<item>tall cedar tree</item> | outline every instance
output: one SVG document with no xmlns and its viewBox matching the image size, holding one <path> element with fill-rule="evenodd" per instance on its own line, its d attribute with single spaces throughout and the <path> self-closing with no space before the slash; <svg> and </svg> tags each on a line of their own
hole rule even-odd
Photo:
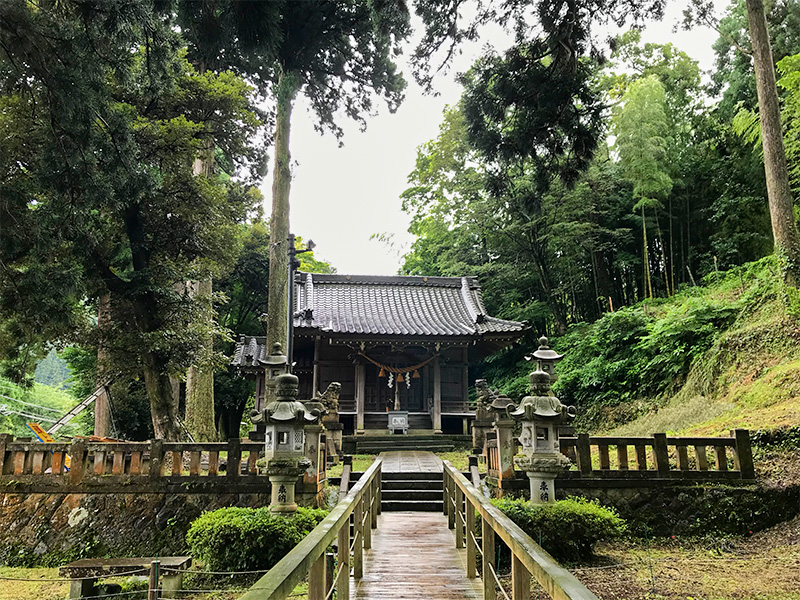
<svg viewBox="0 0 800 600">
<path fill-rule="evenodd" d="M 286 348 L 288 311 L 288 268 L 289 198 L 291 178 L 289 143 L 292 111 L 298 94 L 304 95 L 315 112 L 318 131 L 330 130 L 339 138 L 343 132 L 335 121 L 340 112 L 366 125 L 365 116 L 373 112 L 373 95 L 382 96 L 392 111 L 400 104 L 405 83 L 392 59 L 400 52 L 400 44 L 409 34 L 409 14 L 403 0 L 376 2 L 368 0 L 318 0 L 311 2 L 278 0 L 267 3 L 236 1 L 181 3 L 181 20 L 199 54 L 209 57 L 219 65 L 220 60 L 261 84 L 262 90 L 275 101 L 274 160 L 270 230 L 271 245 L 268 297 L 267 337 L 269 345 L 278 342 Z"/>
<path fill-rule="evenodd" d="M 176 283 L 208 277 L 235 258 L 235 224 L 243 219 L 256 197 L 246 186 L 264 160 L 250 140 L 257 138 L 260 122 L 250 100 L 250 87 L 230 73 L 199 75 L 182 57 L 174 23 L 156 2 L 74 0 L 56 3 L 15 0 L 0 4 L 2 129 L 12 133 L 0 180 L 0 220 L 4 225 L 0 246 L 0 317 L 11 317 L 51 340 L 86 342 L 92 330 L 89 307 L 110 291 L 113 327 L 104 341 L 115 373 L 129 376 L 143 373 L 156 437 L 173 440 L 181 436 L 169 376 L 198 361 L 209 329 L 217 329 L 207 305 L 176 289 Z M 226 177 L 194 177 L 193 164 L 212 137 L 219 153 L 243 179 L 238 183 Z"/>
<path fill-rule="evenodd" d="M 745 0 L 751 50 L 750 52 L 737 43 L 737 49 L 752 56 L 758 102 L 765 174 L 775 253 L 780 258 L 784 281 L 791 286 L 797 287 L 800 283 L 800 236 L 794 216 L 792 195 L 784 145 L 774 61 L 772 51 L 765 8 L 763 0 Z M 714 4 L 706 0 L 693 0 L 691 10 L 686 10 L 686 25 L 690 26 L 695 22 L 713 23 Z M 727 39 L 735 40 L 725 31 Z"/>
<path fill-rule="evenodd" d="M 761 126 L 761 135 L 769 203 L 776 254 L 780 257 L 786 284 L 796 287 L 800 284 L 800 238 L 794 216 L 793 201 L 784 146 L 775 71 L 763 2 L 759 0 L 746 0 L 752 47 Z"/>
</svg>

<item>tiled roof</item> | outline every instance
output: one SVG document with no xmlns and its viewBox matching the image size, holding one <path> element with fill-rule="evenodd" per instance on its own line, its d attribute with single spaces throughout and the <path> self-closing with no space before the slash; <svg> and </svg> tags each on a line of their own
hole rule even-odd
<svg viewBox="0 0 800 600">
<path fill-rule="evenodd" d="M 339 334 L 439 337 L 443 336 L 470 337 L 513 337 L 528 328 L 525 323 L 494 318 L 486 314 L 477 279 L 472 277 L 367 276 L 296 273 L 294 325 L 297 330 L 310 329 Z"/>
<path fill-rule="evenodd" d="M 261 361 L 266 358 L 266 338 L 263 336 L 242 336 L 239 337 L 231 363 L 238 367 L 244 367 L 263 368 Z"/>
</svg>

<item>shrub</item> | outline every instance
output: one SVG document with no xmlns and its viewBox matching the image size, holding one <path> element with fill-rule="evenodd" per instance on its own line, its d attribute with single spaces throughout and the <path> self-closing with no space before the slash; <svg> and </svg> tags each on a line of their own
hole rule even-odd
<svg viewBox="0 0 800 600">
<path fill-rule="evenodd" d="M 595 502 L 581 498 L 570 498 L 548 504 L 532 504 L 527 501 L 515 499 L 496 499 L 491 502 L 557 560 L 576 561 L 585 560 L 591 556 L 594 544 L 599 541 L 614 539 L 625 532 L 626 524 L 613 509 L 606 508 Z"/>
<path fill-rule="evenodd" d="M 231 507 L 204 513 L 191 524 L 186 539 L 192 555 L 204 562 L 208 569 L 215 571 L 237 571 L 270 569 L 314 528 L 328 514 L 322 509 L 299 508 L 295 516 L 290 518 L 272 515 L 266 507 L 258 509 Z"/>
</svg>

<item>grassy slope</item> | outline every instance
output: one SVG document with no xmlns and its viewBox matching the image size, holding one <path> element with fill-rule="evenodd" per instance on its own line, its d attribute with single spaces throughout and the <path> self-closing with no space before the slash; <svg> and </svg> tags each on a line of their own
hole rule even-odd
<svg viewBox="0 0 800 600">
<path fill-rule="evenodd" d="M 797 319 L 798 297 L 796 292 L 786 289 L 777 277 L 774 262 L 763 260 L 716 277 L 716 282 L 693 292 L 712 302 L 727 302 L 738 311 L 731 325 L 719 333 L 711 347 L 693 362 L 685 382 L 674 394 L 656 403 L 659 407 L 626 424 L 608 429 L 608 433 L 616 435 L 643 435 L 658 431 L 667 431 L 681 434 L 724 435 L 732 428 L 765 429 L 800 424 L 800 323 Z M 686 299 L 680 295 L 655 309 L 666 314 Z"/>
</svg>

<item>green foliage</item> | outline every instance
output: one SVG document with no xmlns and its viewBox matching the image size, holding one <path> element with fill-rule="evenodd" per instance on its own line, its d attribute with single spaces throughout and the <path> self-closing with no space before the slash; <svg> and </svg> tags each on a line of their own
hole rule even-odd
<svg viewBox="0 0 800 600">
<path fill-rule="evenodd" d="M 648 403 L 666 393 L 676 391 L 685 380 L 693 363 L 706 352 L 732 322 L 742 308 L 739 303 L 699 294 L 691 288 L 679 294 L 668 302 L 653 306 L 638 305 L 607 314 L 593 324 L 576 326 L 566 335 L 555 342 L 555 347 L 567 356 L 559 366 L 560 376 L 554 391 L 562 400 L 579 408 L 579 425 L 590 428 L 612 423 L 626 422 L 651 407 Z"/>
<path fill-rule="evenodd" d="M 268 507 L 255 509 L 234 507 L 204 513 L 192 523 L 187 534 L 186 540 L 193 556 L 204 561 L 208 569 L 217 571 L 228 570 L 235 571 L 268 569 L 272 567 L 325 517 L 327 513 L 324 509 L 311 509 L 300 507 L 294 517 L 287 518 L 270 514 Z"/>
<path fill-rule="evenodd" d="M 57 353 L 55 349 L 51 349 L 47 356 L 38 363 L 34 374 L 36 382 L 60 389 L 65 389 L 69 387 L 68 380 L 70 376 L 70 372 L 66 362 Z"/>
<path fill-rule="evenodd" d="M 570 498 L 547 504 L 532 504 L 526 500 L 496 499 L 491 502 L 557 560 L 563 560 L 573 562 L 585 560 L 591 557 L 594 545 L 599 541 L 609 541 L 617 538 L 626 532 L 626 524 L 613 509 L 603 507 L 599 503 L 580 498 Z"/>
<path fill-rule="evenodd" d="M 26 426 L 26 422 L 38 422 L 46 430 L 54 422 L 75 406 L 76 402 L 69 392 L 42 384 L 35 384 L 33 388 L 20 387 L 9 380 L 0 377 L 0 413 L 0 433 L 10 433 L 16 436 L 33 436 L 31 430 Z M 86 435 L 90 431 L 80 419 L 74 419 L 71 423 L 59 431 L 59 435 Z"/>
<path fill-rule="evenodd" d="M 777 448 L 786 450 L 800 448 L 800 425 L 797 426 L 783 427 L 761 430 L 751 431 L 750 436 L 752 445 L 763 448 Z"/>
</svg>

